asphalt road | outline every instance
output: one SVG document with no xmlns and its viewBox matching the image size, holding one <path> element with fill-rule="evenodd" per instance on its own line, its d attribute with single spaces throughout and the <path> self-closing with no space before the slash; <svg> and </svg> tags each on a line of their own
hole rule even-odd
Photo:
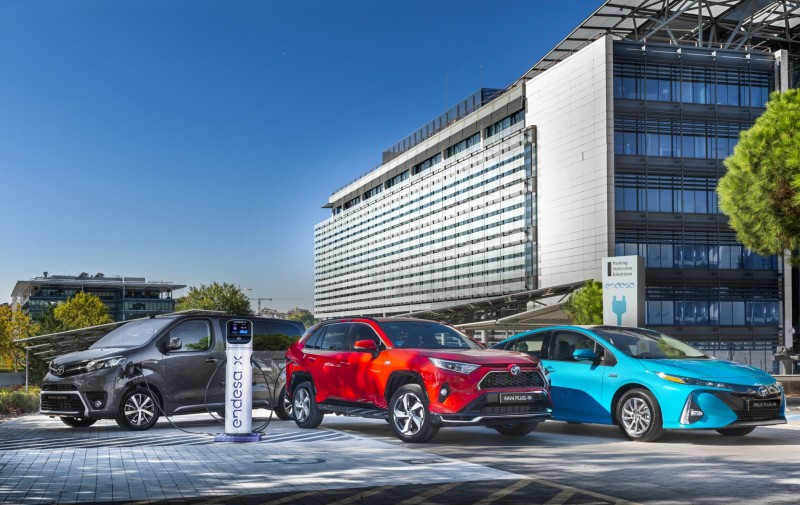
<svg viewBox="0 0 800 505">
<path fill-rule="evenodd" d="M 800 416 L 792 414 L 790 424 L 774 427 L 760 427 L 746 437 L 724 437 L 713 431 L 670 432 L 658 443 L 629 442 L 616 427 L 548 422 L 541 424 L 536 431 L 522 438 L 504 437 L 489 429 L 475 427 L 442 429 L 434 440 L 420 448 L 426 452 L 520 475 L 539 483 L 562 487 L 562 493 L 542 503 L 589 503 L 588 498 L 595 496 L 595 504 L 622 501 L 659 504 L 733 503 L 794 504 L 800 503 Z M 403 445 L 393 440 L 385 423 L 343 418 L 326 418 L 322 426 L 362 436 L 379 438 L 382 442 Z"/>
<path fill-rule="evenodd" d="M 214 443 L 213 434 L 221 428 L 205 415 L 175 417 L 176 427 L 161 419 L 152 430 L 138 433 L 119 429 L 113 421 L 102 421 L 86 429 L 69 428 L 56 419 L 35 415 L 0 422 L 0 503 L 36 503 L 237 504 L 339 504 L 382 505 L 455 504 L 505 505 L 548 504 L 795 504 L 800 502 L 800 411 L 794 405 L 788 425 L 759 428 L 747 437 L 724 437 L 714 432 L 670 432 L 658 443 L 629 442 L 615 427 L 546 422 L 525 437 L 506 437 L 486 427 L 444 428 L 430 444 L 404 444 L 394 437 L 386 421 L 327 415 L 319 429 L 303 430 L 290 421 L 272 421 L 260 443 Z"/>
</svg>

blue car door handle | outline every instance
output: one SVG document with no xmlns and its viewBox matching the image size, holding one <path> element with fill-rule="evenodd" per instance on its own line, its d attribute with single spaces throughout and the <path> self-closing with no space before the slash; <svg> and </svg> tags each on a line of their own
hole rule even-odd
<svg viewBox="0 0 800 505">
<path fill-rule="evenodd" d="M 617 378 L 617 374 L 616 373 L 612 373 L 608 375 L 610 376 L 608 377 L 613 378 Z"/>
<path fill-rule="evenodd" d="M 554 372 L 555 372 L 555 370 L 552 366 L 548 366 L 547 365 L 546 370 L 551 373 Z"/>
</svg>

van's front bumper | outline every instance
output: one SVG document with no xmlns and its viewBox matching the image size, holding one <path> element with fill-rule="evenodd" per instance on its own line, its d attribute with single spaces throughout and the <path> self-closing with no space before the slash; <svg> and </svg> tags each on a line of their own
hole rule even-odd
<svg viewBox="0 0 800 505">
<path fill-rule="evenodd" d="M 49 373 L 45 376 L 40 393 L 40 413 L 45 415 L 58 416 L 69 416 L 93 418 L 116 418 L 118 399 L 115 392 L 124 390 L 118 382 L 123 379 L 119 368 L 115 367 L 84 374 L 62 378 Z"/>
</svg>

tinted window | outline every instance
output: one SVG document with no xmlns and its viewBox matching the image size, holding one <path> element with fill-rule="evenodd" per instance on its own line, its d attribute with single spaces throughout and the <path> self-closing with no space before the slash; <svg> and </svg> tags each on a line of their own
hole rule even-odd
<svg viewBox="0 0 800 505">
<path fill-rule="evenodd" d="M 323 350 L 341 350 L 345 348 L 345 339 L 348 328 L 348 324 L 334 324 L 327 326 L 326 330 L 318 347 Z"/>
<path fill-rule="evenodd" d="M 93 344 L 90 348 L 108 348 L 115 347 L 119 348 L 136 347 L 145 343 L 159 331 L 167 325 L 173 322 L 173 318 L 152 318 L 131 322 L 121 326 L 112 331 Z"/>
<path fill-rule="evenodd" d="M 351 325 L 350 334 L 348 340 L 348 348 L 352 349 L 356 342 L 363 340 L 370 340 L 374 341 L 379 349 L 385 348 L 379 337 L 369 325 L 361 323 L 355 323 Z"/>
<path fill-rule="evenodd" d="M 547 353 L 542 353 L 543 342 L 548 332 L 544 331 L 529 335 L 523 336 L 507 343 L 504 349 L 511 351 L 523 352 L 543 359 Z"/>
<path fill-rule="evenodd" d="M 182 346 L 179 351 L 189 352 L 204 351 L 210 349 L 212 340 L 210 326 L 208 322 L 203 320 L 193 320 L 183 322 L 179 324 L 169 332 L 169 338 L 180 338 Z"/>
<path fill-rule="evenodd" d="M 301 325 L 280 321 L 264 321 L 254 320 L 253 351 L 262 351 L 285 350 L 302 335 L 303 330 Z"/>
<path fill-rule="evenodd" d="M 590 337 L 580 333 L 565 331 L 554 331 L 553 336 L 550 356 L 552 360 L 574 361 L 573 352 L 577 349 L 589 349 L 595 352 L 595 341 Z"/>
<path fill-rule="evenodd" d="M 309 349 L 319 349 L 320 347 L 321 339 L 327 327 L 323 326 L 319 328 L 305 341 L 304 348 Z"/>
<path fill-rule="evenodd" d="M 421 321 L 385 321 L 378 323 L 394 346 L 400 348 L 449 349 L 481 349 L 481 346 L 453 328 L 438 323 Z"/>
<path fill-rule="evenodd" d="M 639 329 L 598 328 L 593 331 L 607 340 L 623 353 L 634 358 L 647 359 L 696 359 L 709 357 L 702 352 L 690 346 L 667 335 L 655 331 Z"/>
</svg>

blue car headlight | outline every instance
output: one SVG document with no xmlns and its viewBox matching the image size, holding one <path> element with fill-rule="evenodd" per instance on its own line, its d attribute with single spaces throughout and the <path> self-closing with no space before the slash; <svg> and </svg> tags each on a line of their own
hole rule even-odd
<svg viewBox="0 0 800 505">
<path fill-rule="evenodd" d="M 681 384 L 729 389 L 734 389 L 734 387 L 729 384 L 711 380 L 699 379 L 687 377 L 671 375 L 663 372 L 655 372 L 659 377 L 667 381 Z"/>
</svg>

